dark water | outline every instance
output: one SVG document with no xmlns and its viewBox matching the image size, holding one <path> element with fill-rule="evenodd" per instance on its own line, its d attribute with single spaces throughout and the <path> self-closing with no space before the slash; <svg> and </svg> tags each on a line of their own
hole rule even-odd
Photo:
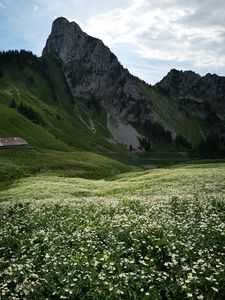
<svg viewBox="0 0 225 300">
<path fill-rule="evenodd" d="M 127 159 L 124 161 L 126 164 L 133 165 L 147 169 L 154 169 L 163 166 L 167 166 L 182 162 L 184 162 L 188 160 L 186 153 L 181 152 L 175 153 L 177 152 L 163 152 L 159 153 L 155 153 L 141 154 L 136 153 L 132 155 Z"/>
</svg>

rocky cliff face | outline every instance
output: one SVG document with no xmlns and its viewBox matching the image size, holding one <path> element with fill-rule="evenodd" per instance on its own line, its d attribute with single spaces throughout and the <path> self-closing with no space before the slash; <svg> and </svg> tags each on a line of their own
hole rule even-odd
<svg viewBox="0 0 225 300">
<path fill-rule="evenodd" d="M 175 69 L 172 69 L 157 85 L 161 87 L 164 91 L 171 93 L 179 94 L 182 93 L 184 94 L 189 92 L 196 84 L 200 80 L 201 76 L 191 71 L 179 71 Z"/>
<path fill-rule="evenodd" d="M 156 85 L 165 94 L 171 97 L 179 98 L 179 109 L 193 114 L 198 118 L 209 124 L 209 132 L 212 131 L 222 136 L 225 136 L 225 77 L 209 74 L 203 77 L 191 71 L 180 71 L 173 69 Z"/>
<path fill-rule="evenodd" d="M 139 89 L 139 80 L 131 75 L 128 70 L 123 68 L 114 54 L 105 46 L 101 40 L 91 37 L 82 31 L 80 27 L 74 22 L 70 22 L 64 18 L 58 18 L 53 23 L 52 30 L 45 47 L 43 51 L 43 56 L 50 54 L 61 60 L 65 76 L 72 93 L 76 97 L 80 97 L 94 99 L 99 102 L 104 109 L 110 114 L 114 115 L 126 121 L 133 123 L 138 123 L 143 122 L 148 119 L 151 111 L 151 105 L 149 101 L 145 99 Z"/>
<path fill-rule="evenodd" d="M 207 101 L 213 105 L 218 104 L 223 104 L 223 107 L 225 107 L 225 77 L 209 74 L 205 76 L 201 77 L 200 75 L 195 73 L 191 71 L 180 71 L 173 69 L 157 84 L 163 91 L 171 95 L 175 95 L 181 98 L 186 98 L 188 101 L 188 98 L 193 99 L 193 98 L 197 99 L 201 102 Z"/>
<path fill-rule="evenodd" d="M 52 55 L 61 62 L 62 69 L 68 85 L 74 97 L 79 101 L 90 102 L 102 107 L 107 113 L 107 126 L 114 140 L 127 146 L 132 145 L 134 149 L 138 148 L 138 140 L 137 136 L 141 137 L 140 130 L 156 144 L 160 139 L 166 141 L 164 133 L 171 134 L 173 140 L 177 133 L 195 143 L 208 135 L 212 128 L 221 135 L 225 134 L 225 77 L 208 74 L 203 77 L 191 71 L 182 71 L 172 70 L 154 87 L 147 86 L 137 78 L 131 75 L 120 63 L 114 54 L 99 40 L 88 35 L 74 22 L 70 22 L 66 19 L 61 17 L 53 21 L 52 30 L 43 52 L 43 56 Z M 96 132 L 94 123 L 90 115 L 89 122 L 95 134 Z M 84 118 L 80 117 L 81 121 L 85 122 Z"/>
</svg>

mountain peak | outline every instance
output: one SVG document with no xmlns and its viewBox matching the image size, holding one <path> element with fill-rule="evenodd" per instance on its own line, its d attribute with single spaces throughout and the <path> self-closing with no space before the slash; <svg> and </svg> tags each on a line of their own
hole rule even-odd
<svg viewBox="0 0 225 300">
<path fill-rule="evenodd" d="M 71 32 L 69 33 L 76 32 L 82 33 L 82 31 L 80 27 L 77 23 L 73 21 L 71 22 L 67 19 L 64 17 L 59 17 L 53 21 L 51 35 L 58 35 L 63 34 L 66 32 Z"/>
<path fill-rule="evenodd" d="M 188 77 L 192 77 L 201 78 L 201 76 L 193 71 L 189 70 L 182 71 L 184 70 L 171 69 L 166 76 L 167 78 L 167 76 L 171 77 L 173 76 Z"/>
<path fill-rule="evenodd" d="M 53 22 L 51 34 L 50 34 L 45 47 L 43 51 L 43 55 L 52 55 L 61 61 L 63 73 L 73 96 L 86 99 L 98 99 L 99 103 L 108 113 L 108 115 L 114 115 L 128 122 L 139 123 L 143 122 L 148 119 L 151 108 L 151 104 L 143 95 L 138 83 L 138 79 L 131 75 L 119 62 L 117 58 L 101 40 L 90 36 L 81 30 L 81 28 L 74 22 L 70 22 L 66 19 L 61 17 L 57 19 Z"/>
<path fill-rule="evenodd" d="M 66 23 L 64 24 L 69 23 L 71 22 L 67 21 L 69 20 L 64 17 L 60 17 L 56 18 L 53 22 L 53 24 L 58 24 L 56 23 L 61 24 Z"/>
<path fill-rule="evenodd" d="M 53 54 L 58 58 L 65 61 L 68 57 L 68 53 L 72 53 L 74 52 L 73 48 L 76 49 L 78 45 L 78 40 L 79 40 L 81 36 L 87 36 L 87 34 L 83 32 L 78 24 L 73 21 L 71 22 L 64 17 L 60 17 L 56 19 L 55 19 L 52 25 L 51 33 L 50 34 L 47 40 L 45 48 L 43 50 L 42 55 Z"/>
<path fill-rule="evenodd" d="M 200 75 L 194 72 L 189 70 L 185 71 L 181 70 L 171 69 L 168 73 L 156 86 L 160 86 L 163 90 L 170 91 L 174 89 L 177 90 L 182 90 L 186 91 L 187 89 L 189 90 L 194 85 L 201 79 Z"/>
</svg>

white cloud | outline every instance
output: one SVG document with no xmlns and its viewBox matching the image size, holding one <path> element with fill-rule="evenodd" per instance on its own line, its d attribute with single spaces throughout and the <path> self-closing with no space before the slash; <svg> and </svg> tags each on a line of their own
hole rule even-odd
<svg viewBox="0 0 225 300">
<path fill-rule="evenodd" d="M 33 10 L 36 11 L 39 9 L 39 6 L 35 4 L 33 6 Z"/>
<path fill-rule="evenodd" d="M 224 54 L 221 58 L 221 54 L 225 52 L 225 2 L 220 0 L 214 1 L 208 0 L 202 1 L 192 0 L 188 1 L 180 0 L 160 0 L 156 1 L 140 0 L 133 0 L 128 7 L 120 9 L 114 9 L 107 13 L 94 16 L 88 19 L 83 29 L 92 35 L 101 38 L 107 45 L 113 49 L 119 48 L 122 44 L 131 45 L 133 50 L 139 57 L 164 61 L 177 61 L 178 63 L 185 62 L 198 69 L 210 68 L 215 69 L 225 67 L 225 61 Z M 216 2 L 220 2 L 220 9 L 216 8 Z"/>
<path fill-rule="evenodd" d="M 32 0 L 28 1 L 6 0 L 0 0 L 5 9 L 0 6 L 0 27 L 5 29 L 0 32 L 1 41 L 0 45 L 2 49 L 17 48 L 23 47 L 33 50 L 36 54 L 40 55 L 50 31 L 52 22 L 55 18 L 63 16 L 78 23 L 84 31 L 102 40 L 117 55 L 124 66 L 129 68 L 131 72 L 147 81 L 154 82 L 161 79 L 170 68 L 191 69 L 202 74 L 209 72 L 215 72 L 222 75 L 225 69 L 225 0 L 122 0 L 69 0 L 65 1 L 59 0 Z"/>
</svg>

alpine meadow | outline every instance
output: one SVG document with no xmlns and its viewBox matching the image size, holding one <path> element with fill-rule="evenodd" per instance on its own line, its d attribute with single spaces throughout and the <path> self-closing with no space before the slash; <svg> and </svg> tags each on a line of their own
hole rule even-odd
<svg viewBox="0 0 225 300">
<path fill-rule="evenodd" d="M 41 55 L 36 55 L 27 50 L 7 50 L 3 47 L 0 53 L 0 300 L 82 299 L 87 300 L 140 300 L 225 300 L 225 77 L 214 74 L 200 75 L 192 71 L 183 71 L 172 68 L 157 84 L 151 84 L 131 74 L 102 40 L 87 34 L 72 18 L 54 17 L 51 30 Z M 113 14 L 131 13 L 134 6 L 138 17 L 141 5 L 156 1 L 141 0 L 139 4 L 134 0 L 125 0 L 133 5 L 126 10 L 120 3 Z M 49 0 L 39 9 L 40 0 L 33 1 L 33 12 L 45 15 L 50 11 Z M 135 34 L 144 32 L 146 11 Z M 0 24 L 3 17 L 1 10 L 7 9 L 7 1 L 0 1 Z M 220 28 L 210 13 L 206 0 L 205 8 L 212 23 Z M 112 20 L 105 21 L 106 26 L 113 26 L 117 15 L 112 15 Z M 79 3 L 78 8 L 83 5 L 80 0 L 68 1 L 68 7 Z M 160 1 L 157 5 L 164 4 L 178 1 Z M 177 10 L 178 14 L 184 1 L 180 1 Z M 103 19 L 104 15 L 100 13 L 97 24 Z M 96 0 L 99 9 L 105 6 Z M 54 9 L 61 6 L 57 0 Z M 132 26 L 138 26 L 135 17 Z M 198 1 L 193 0 L 193 10 Z M 85 4 L 87 9 L 89 1 L 85 0 Z M 5 39 L 2 31 L 0 38 Z M 175 65 L 176 59 L 170 59 Z M 149 44 L 155 41 L 151 38 Z"/>
</svg>

